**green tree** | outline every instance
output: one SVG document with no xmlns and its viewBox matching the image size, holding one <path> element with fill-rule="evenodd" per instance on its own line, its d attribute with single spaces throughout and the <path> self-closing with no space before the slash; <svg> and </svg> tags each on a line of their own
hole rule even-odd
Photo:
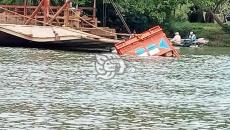
<svg viewBox="0 0 230 130">
<path fill-rule="evenodd" d="M 195 5 L 197 5 L 204 9 L 205 10 L 211 13 L 213 16 L 216 22 L 225 30 L 230 32 L 230 26 L 226 24 L 225 25 L 216 14 L 218 11 L 219 13 L 222 8 L 223 10 L 224 5 L 228 5 L 230 4 L 230 0 L 192 0 L 191 2 Z M 225 11 L 229 13 L 229 6 L 226 6 L 225 9 L 226 9 Z"/>
</svg>

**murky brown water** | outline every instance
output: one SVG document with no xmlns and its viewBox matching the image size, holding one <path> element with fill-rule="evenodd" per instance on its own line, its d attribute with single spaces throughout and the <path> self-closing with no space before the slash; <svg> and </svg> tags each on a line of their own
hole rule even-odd
<svg viewBox="0 0 230 130">
<path fill-rule="evenodd" d="M 149 58 L 136 60 L 124 57 L 126 65 L 130 68 L 134 68 L 136 72 L 126 69 L 125 74 L 117 75 L 111 80 L 96 79 L 97 72 L 95 68 L 95 54 L 46 50 L 14 48 L 0 48 L 0 129 L 30 130 L 63 129 L 115 129 L 171 129 L 201 129 L 230 130 L 230 48 L 195 48 L 182 50 L 183 55 L 180 60 L 160 58 L 154 59 Z"/>
</svg>

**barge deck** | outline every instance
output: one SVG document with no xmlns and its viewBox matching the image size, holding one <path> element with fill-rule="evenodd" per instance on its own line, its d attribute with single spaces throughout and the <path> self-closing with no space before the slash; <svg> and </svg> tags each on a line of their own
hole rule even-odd
<svg viewBox="0 0 230 130">
<path fill-rule="evenodd" d="M 93 1 L 93 7 L 80 7 L 77 9 L 73 9 L 71 6 L 71 0 L 66 1 L 63 6 L 50 6 L 50 0 L 41 0 L 38 5 L 29 5 L 28 0 L 24 0 L 24 5 L 0 5 L 0 46 L 38 47 L 54 49 L 59 48 L 75 50 L 95 50 L 110 51 L 114 44 L 121 41 L 115 40 L 116 36 L 116 33 L 114 29 L 106 28 L 101 28 L 97 25 L 99 22 L 96 17 L 96 0 Z M 83 13 L 84 10 L 92 11 L 92 15 L 85 16 Z"/>
</svg>

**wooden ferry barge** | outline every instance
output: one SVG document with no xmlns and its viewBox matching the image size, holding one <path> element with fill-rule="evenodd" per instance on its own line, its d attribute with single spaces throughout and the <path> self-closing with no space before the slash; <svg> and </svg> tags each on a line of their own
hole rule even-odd
<svg viewBox="0 0 230 130">
<path fill-rule="evenodd" d="M 50 0 L 40 0 L 39 4 L 36 6 L 29 5 L 28 0 L 24 0 L 24 5 L 0 5 L 0 46 L 18 46 L 33 47 L 52 48 L 78 50 L 90 50 L 109 51 L 113 47 L 115 43 L 120 42 L 114 38 L 116 38 L 116 33 L 114 29 L 98 27 L 99 22 L 96 17 L 96 0 L 93 1 L 93 7 L 86 7 L 72 8 L 71 5 L 72 5 L 71 0 L 66 0 L 63 6 L 50 6 Z M 92 15 L 83 15 L 84 10 L 90 11 Z"/>
</svg>

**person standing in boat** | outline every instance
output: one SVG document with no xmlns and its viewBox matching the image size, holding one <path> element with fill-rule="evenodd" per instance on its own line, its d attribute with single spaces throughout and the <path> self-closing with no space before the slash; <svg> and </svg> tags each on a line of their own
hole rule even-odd
<svg viewBox="0 0 230 130">
<path fill-rule="evenodd" d="M 175 44 L 177 45 L 181 45 L 181 37 L 179 33 L 180 32 L 176 32 L 174 37 L 171 41 Z"/>
</svg>

